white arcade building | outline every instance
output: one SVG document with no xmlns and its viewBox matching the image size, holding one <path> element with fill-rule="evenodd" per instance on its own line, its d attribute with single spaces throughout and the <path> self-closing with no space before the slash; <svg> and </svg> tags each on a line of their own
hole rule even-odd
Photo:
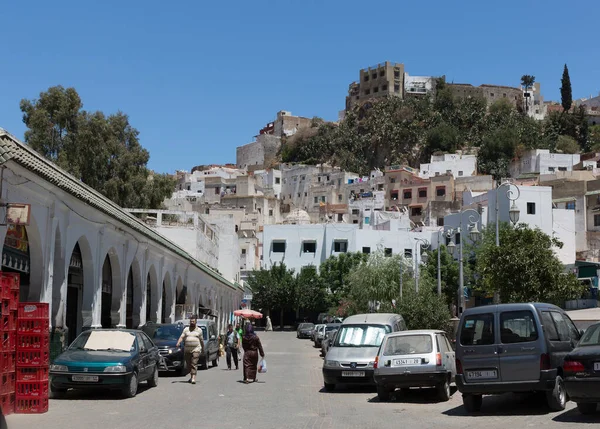
<svg viewBox="0 0 600 429">
<path fill-rule="evenodd" d="M 114 327 L 139 327 L 148 321 L 159 322 L 173 321 L 185 312 L 193 312 L 218 320 L 220 332 L 230 320 L 243 299 L 243 288 L 232 283 L 102 195 L 55 165 L 0 128 L 0 239 L 4 244 L 2 254 L 2 270 L 21 273 L 21 301 L 46 302 L 51 306 L 51 327 L 66 333 L 64 341 L 70 341 L 85 328 Z M 30 220 L 14 220 L 15 214 L 25 218 L 28 210 Z"/>
</svg>

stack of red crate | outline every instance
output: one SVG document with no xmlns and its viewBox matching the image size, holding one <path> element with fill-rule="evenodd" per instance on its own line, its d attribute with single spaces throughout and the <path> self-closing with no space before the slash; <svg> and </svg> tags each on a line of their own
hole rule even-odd
<svg viewBox="0 0 600 429">
<path fill-rule="evenodd" d="M 19 303 L 18 308 L 16 354 L 16 390 L 15 413 L 43 413 L 48 411 L 49 395 L 49 357 L 50 353 L 49 316 L 49 305 L 45 303 Z"/>
<path fill-rule="evenodd" d="M 20 275 L 16 273 L 0 273 L 0 380 L 0 406 L 4 415 L 14 413 L 15 401 L 16 380 L 15 365 L 15 355 L 17 320 L 17 312 L 19 301 Z"/>
</svg>

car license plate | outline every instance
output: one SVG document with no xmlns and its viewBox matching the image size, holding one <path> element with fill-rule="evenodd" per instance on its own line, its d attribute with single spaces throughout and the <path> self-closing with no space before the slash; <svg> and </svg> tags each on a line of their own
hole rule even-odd
<svg viewBox="0 0 600 429">
<path fill-rule="evenodd" d="M 398 359 L 394 360 L 394 364 L 395 366 L 414 365 L 420 365 L 421 363 L 421 359 L 417 359 L 414 358 L 410 359 Z"/>
<path fill-rule="evenodd" d="M 497 377 L 497 371 L 495 370 L 484 370 L 482 371 L 467 371 L 467 378 L 472 380 L 481 379 L 496 379 Z"/>
<path fill-rule="evenodd" d="M 365 372 L 363 371 L 342 371 L 342 377 L 365 377 Z"/>
<path fill-rule="evenodd" d="M 75 376 L 72 376 L 72 381 L 77 382 L 98 382 L 99 379 L 98 376 L 81 375 L 82 376 L 77 375 L 73 375 Z"/>
<path fill-rule="evenodd" d="M 600 371 L 600 362 L 596 362 L 595 364 L 594 362 L 594 371 Z"/>
</svg>

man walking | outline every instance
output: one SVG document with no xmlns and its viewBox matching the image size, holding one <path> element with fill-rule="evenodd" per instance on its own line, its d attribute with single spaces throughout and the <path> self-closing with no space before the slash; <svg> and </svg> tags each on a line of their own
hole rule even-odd
<svg viewBox="0 0 600 429">
<path fill-rule="evenodd" d="M 239 363 L 238 356 L 238 352 L 240 340 L 237 332 L 233 330 L 233 325 L 229 324 L 225 339 L 226 351 L 226 359 L 227 365 L 229 370 L 231 370 L 231 365 L 232 355 L 235 365 L 237 371 Z"/>
<path fill-rule="evenodd" d="M 184 329 L 175 347 L 179 347 L 182 342 L 184 343 L 184 357 L 188 368 L 190 372 L 190 376 L 189 383 L 196 384 L 197 366 L 200 354 L 203 352 L 204 348 L 203 334 L 201 329 L 197 327 L 197 316 L 193 315 L 190 319 L 190 325 Z"/>
</svg>

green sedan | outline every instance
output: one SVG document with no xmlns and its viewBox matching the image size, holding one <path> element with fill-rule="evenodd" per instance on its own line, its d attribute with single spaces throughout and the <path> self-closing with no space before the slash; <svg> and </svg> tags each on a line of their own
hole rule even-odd
<svg viewBox="0 0 600 429">
<path fill-rule="evenodd" d="M 86 331 L 79 335 L 65 351 L 56 358 L 50 367 L 51 385 L 51 391 L 54 397 L 59 397 L 65 394 L 69 388 L 80 390 L 103 389 L 119 390 L 127 399 L 135 396 L 140 382 L 147 381 L 150 387 L 155 387 L 158 382 L 158 372 L 161 359 L 157 348 L 150 338 L 142 331 L 134 330 L 108 329 L 95 329 Z"/>
</svg>

